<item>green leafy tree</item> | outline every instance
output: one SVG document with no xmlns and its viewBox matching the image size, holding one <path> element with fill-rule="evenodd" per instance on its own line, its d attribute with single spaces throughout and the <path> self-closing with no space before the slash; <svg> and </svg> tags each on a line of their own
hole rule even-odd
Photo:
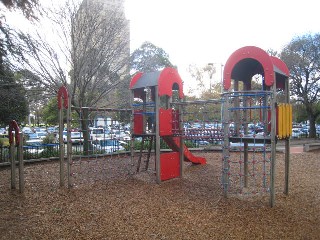
<svg viewBox="0 0 320 240">
<path fill-rule="evenodd" d="M 43 118 L 44 122 L 48 125 L 57 125 L 59 124 L 58 111 L 57 102 L 57 98 L 53 98 L 48 101 L 47 105 L 44 106 L 42 110 Z M 63 115 L 66 116 L 66 114 Z"/>
<path fill-rule="evenodd" d="M 25 97 L 25 91 L 23 87 L 15 81 L 14 74 L 9 70 L 7 69 L 2 71 L 0 75 L 0 113 L 1 111 L 0 118 L 0 124 L 7 125 L 9 124 L 11 120 L 15 120 L 19 122 L 24 121 L 29 112 L 28 107 L 27 101 Z"/>
<path fill-rule="evenodd" d="M 157 71 L 162 69 L 166 67 L 174 67 L 172 63 L 171 63 L 169 59 L 169 55 L 161 48 L 156 46 L 153 44 L 149 42 L 144 42 L 141 46 L 141 47 L 137 49 L 132 53 L 131 58 L 131 68 L 133 71 L 148 72 Z"/>
<path fill-rule="evenodd" d="M 316 132 L 315 123 L 320 114 L 320 74 L 320 34 L 307 34 L 293 38 L 289 44 L 283 49 L 280 55 L 282 60 L 286 63 L 290 72 L 291 83 L 290 81 L 291 93 L 295 100 L 303 104 L 307 113 L 310 126 L 309 137 L 314 139 L 316 136 Z"/>
</svg>

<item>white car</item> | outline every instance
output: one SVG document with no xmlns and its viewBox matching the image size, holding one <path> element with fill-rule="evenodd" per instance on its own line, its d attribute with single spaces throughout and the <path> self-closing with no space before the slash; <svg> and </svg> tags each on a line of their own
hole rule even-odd
<svg viewBox="0 0 320 240">
<path fill-rule="evenodd" d="M 291 137 L 294 138 L 302 138 L 300 137 L 304 134 L 299 130 L 301 129 L 295 128 L 292 129 L 292 133 Z"/>
<path fill-rule="evenodd" d="M 126 149 L 120 144 L 119 140 L 114 139 L 110 139 L 98 138 L 97 139 L 92 141 L 92 145 L 95 150 L 102 151 L 106 153 L 112 153 L 116 152 L 123 151 Z"/>
<path fill-rule="evenodd" d="M 83 143 L 83 136 L 82 132 L 73 132 L 69 133 L 71 134 L 71 143 L 74 144 L 79 144 Z M 63 142 L 66 143 L 67 143 L 67 131 L 63 131 Z"/>
</svg>

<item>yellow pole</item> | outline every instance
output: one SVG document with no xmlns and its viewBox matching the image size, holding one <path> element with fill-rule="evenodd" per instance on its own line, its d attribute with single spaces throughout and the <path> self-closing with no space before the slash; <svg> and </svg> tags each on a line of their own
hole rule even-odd
<svg viewBox="0 0 320 240">
<path fill-rule="evenodd" d="M 279 139 L 282 139 L 283 137 L 283 111 L 282 104 L 279 104 L 278 107 L 278 135 Z"/>
</svg>

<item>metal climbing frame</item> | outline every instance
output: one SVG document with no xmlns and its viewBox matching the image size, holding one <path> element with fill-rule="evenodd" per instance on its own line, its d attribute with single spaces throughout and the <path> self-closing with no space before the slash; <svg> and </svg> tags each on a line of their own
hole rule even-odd
<svg viewBox="0 0 320 240">
<path fill-rule="evenodd" d="M 289 92 L 289 71 L 285 63 L 276 57 L 270 55 L 262 49 L 252 46 L 247 46 L 234 51 L 226 62 L 223 75 L 223 86 L 224 92 L 222 93 L 223 105 L 223 124 L 224 132 L 222 181 L 225 197 L 231 190 L 242 193 L 247 193 L 270 192 L 270 205 L 273 206 L 275 202 L 276 148 L 277 141 L 285 141 L 285 188 L 284 192 L 288 195 L 289 170 L 290 140 L 292 119 L 289 111 L 290 107 L 282 107 L 278 108 L 277 104 L 282 101 L 278 97 L 278 93 L 281 93 L 283 102 L 288 106 L 290 101 Z M 258 120 L 262 130 L 262 135 L 258 135 L 257 131 L 251 133 L 249 124 Z M 252 79 L 256 76 L 261 76 L 261 90 L 257 91 L 253 90 Z M 279 109 L 281 114 L 281 124 L 277 121 Z M 237 150 L 240 154 L 233 154 L 230 150 Z M 287 131 L 280 131 L 285 128 Z M 231 86 L 234 88 L 230 91 Z M 260 158 L 257 157 L 259 152 Z"/>
<path fill-rule="evenodd" d="M 173 129 L 177 136 L 181 136 L 187 144 L 189 143 L 195 147 L 207 145 L 215 145 L 220 144 L 223 140 L 223 133 L 221 121 L 221 99 L 211 99 L 207 100 L 202 100 L 190 101 L 176 102 L 171 104 L 173 108 L 178 108 L 182 109 L 179 112 L 180 116 L 173 119 L 180 119 L 181 123 L 172 124 L 177 127 L 181 124 L 183 127 L 182 131 L 179 131 L 179 129 Z"/>
<path fill-rule="evenodd" d="M 229 192 L 234 192 L 242 194 L 252 194 L 263 193 L 272 191 L 271 186 L 273 177 L 272 176 L 273 170 L 272 168 L 274 159 L 273 158 L 275 150 L 272 131 L 271 127 L 272 125 L 271 112 L 274 112 L 274 99 L 273 92 L 269 91 L 238 91 L 236 92 L 227 92 L 222 94 L 223 104 L 223 124 L 224 134 L 222 168 L 222 182 L 225 195 Z"/>
</svg>

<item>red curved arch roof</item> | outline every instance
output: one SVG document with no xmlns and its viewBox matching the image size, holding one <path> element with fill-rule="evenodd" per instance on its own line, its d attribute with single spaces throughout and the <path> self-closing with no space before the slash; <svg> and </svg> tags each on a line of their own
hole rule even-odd
<svg viewBox="0 0 320 240">
<path fill-rule="evenodd" d="M 146 87 L 154 86 L 158 86 L 158 95 L 161 96 L 165 95 L 172 96 L 172 89 L 179 90 L 179 98 L 183 98 L 184 94 L 183 93 L 183 87 L 182 80 L 179 74 L 176 69 L 168 67 L 166 68 L 165 68 L 161 71 L 146 73 L 142 73 L 140 72 L 135 75 L 132 79 L 130 83 L 130 89 L 138 89 Z"/>
<path fill-rule="evenodd" d="M 253 46 L 247 46 L 239 49 L 232 53 L 225 65 L 223 76 L 223 86 L 226 91 L 231 87 L 231 79 L 244 81 L 244 78 L 250 78 L 254 75 L 258 73 L 264 76 L 265 83 L 267 86 L 271 86 L 274 84 L 276 73 L 286 77 L 290 76 L 289 75 L 289 71 L 285 63 L 279 59 L 275 57 L 271 57 L 268 53 L 261 49 L 257 47 Z"/>
</svg>

